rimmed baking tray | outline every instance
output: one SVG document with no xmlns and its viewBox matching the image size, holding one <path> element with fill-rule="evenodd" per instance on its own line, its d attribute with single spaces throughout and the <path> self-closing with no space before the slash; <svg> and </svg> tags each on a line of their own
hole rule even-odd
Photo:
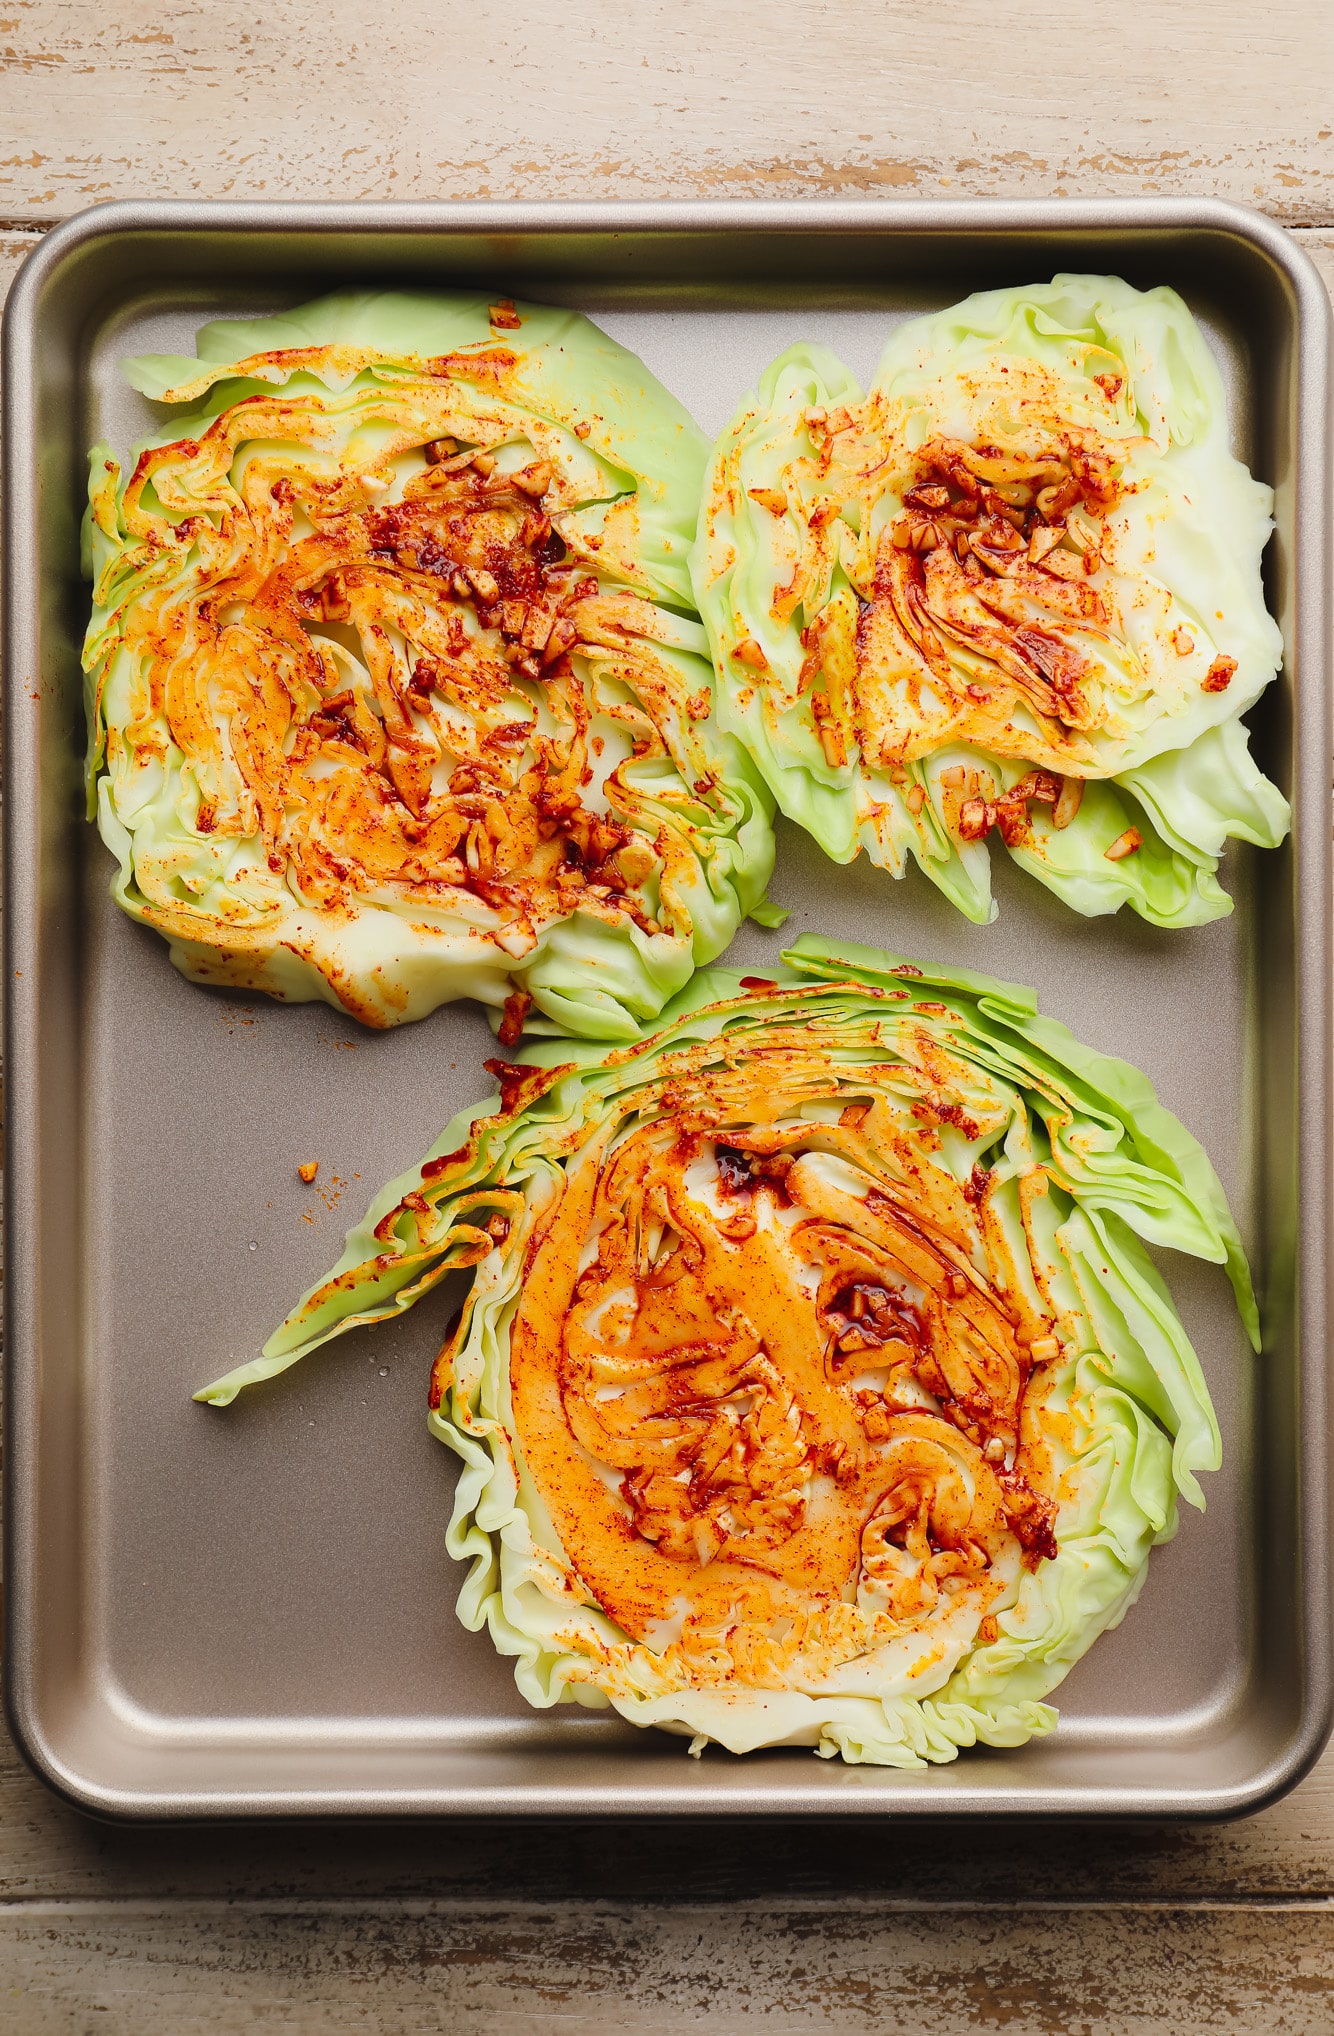
<svg viewBox="0 0 1334 2036">
<path fill-rule="evenodd" d="M 1319 277 L 1274 225 L 1222 203 L 331 206 L 117 205 L 86 212 L 47 238 L 14 285 L 5 319 L 6 1001 L 10 1078 L 6 1388 L 7 1699 L 19 1745 L 46 1780 L 86 1809 L 132 1817 L 337 1813 L 1227 1816 L 1260 1806 L 1297 1780 L 1324 1743 L 1332 1703 L 1327 1477 L 1330 1033 L 1329 312 Z M 1067 1680 L 1053 1739 L 919 1773 L 847 1768 L 795 1752 L 686 1760 L 682 1742 L 573 1709 L 529 1712 L 488 1642 L 453 1620 L 458 1574 L 443 1550 L 453 1463 L 424 1429 L 425 1375 L 444 1317 L 425 1304 L 397 1328 L 352 1336 L 223 1415 L 191 1404 L 190 1390 L 251 1352 L 336 1248 L 373 1186 L 415 1158 L 458 1105 L 482 1093 L 490 1034 L 469 1005 L 389 1035 L 364 1033 L 323 1006 L 284 1008 L 195 989 L 172 972 L 164 945 L 110 905 L 108 856 L 82 817 L 78 533 L 87 445 L 103 434 L 124 448 L 150 415 L 115 374 L 128 352 L 185 351 L 203 318 L 278 307 L 345 284 L 460 284 L 580 305 L 639 351 L 712 430 L 777 349 L 798 336 L 828 339 L 866 377 L 892 320 L 985 286 L 1043 279 L 1062 268 L 1116 270 L 1140 286 L 1171 282 L 1195 307 L 1226 371 L 1236 449 L 1277 491 L 1267 581 L 1288 649 L 1284 676 L 1254 715 L 1262 759 L 1295 800 L 1295 833 L 1280 853 L 1228 855 L 1233 919 L 1189 933 L 1078 919 L 1004 865 L 995 926 L 971 928 L 923 881 L 837 867 L 784 827 L 775 892 L 800 928 L 852 936 L 1026 980 L 1084 1039 L 1137 1061 L 1213 1154 L 1238 1212 L 1263 1294 L 1265 1354 L 1250 1358 L 1221 1273 L 1180 1260 L 1167 1268 L 1220 1409 L 1227 1463 L 1175 1542 L 1157 1552 L 1141 1602 Z M 747 927 L 733 954 L 768 959 L 783 937 Z M 295 1173 L 312 1156 L 323 1162 L 314 1190 Z"/>
</svg>

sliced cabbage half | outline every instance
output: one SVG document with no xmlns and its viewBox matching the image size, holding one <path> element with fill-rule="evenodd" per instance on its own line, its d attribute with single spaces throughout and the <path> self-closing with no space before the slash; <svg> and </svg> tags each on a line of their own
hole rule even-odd
<svg viewBox="0 0 1334 2036">
<path fill-rule="evenodd" d="M 89 805 L 120 865 L 113 891 L 124 909 L 168 938 L 174 962 L 195 980 L 338 1004 L 371 1026 L 397 1025 L 462 994 L 510 1007 L 511 1032 L 531 1004 L 576 1034 L 630 1038 L 762 902 L 772 860 L 769 796 L 743 754 L 710 717 L 712 676 L 686 565 L 707 449 L 690 417 L 633 356 L 576 313 L 461 297 L 341 294 L 285 316 L 204 327 L 197 358 L 149 357 L 125 364 L 131 385 L 159 402 L 185 406 L 137 449 L 127 481 L 105 445 L 93 451 L 87 531 L 95 603 L 86 643 Z"/>
<path fill-rule="evenodd" d="M 773 982 L 705 972 L 636 1043 L 609 1051 L 551 1038 L 497 1068 L 501 1094 L 453 1121 L 427 1159 L 378 1195 L 333 1272 L 306 1296 L 256 1359 L 196 1396 L 221 1406 L 355 1324 L 391 1320 L 456 1270 L 471 1275 L 462 1311 L 433 1371 L 429 1425 L 463 1460 L 447 1546 L 468 1568 L 458 1614 L 516 1660 L 518 1688 L 540 1708 L 570 1699 L 734 1750 L 789 1744 L 897 1767 L 952 1759 L 961 1745 L 1016 1745 L 1056 1723 L 1045 1696 L 1138 1595 L 1151 1547 L 1175 1533 L 1178 1495 L 1203 1505 L 1196 1474 L 1219 1466 L 1219 1434 L 1198 1360 L 1145 1246 L 1170 1247 L 1225 1266 L 1253 1341 L 1258 1321 L 1242 1246 L 1207 1156 L 1133 1068 L 1084 1049 L 1021 988 L 804 935 Z"/>
<path fill-rule="evenodd" d="M 987 838 L 995 830 L 1016 861 L 1080 913 L 1097 916 L 1127 904 L 1155 925 L 1198 925 L 1232 909 L 1215 871 L 1228 836 L 1272 848 L 1288 828 L 1288 805 L 1252 760 L 1242 720 L 1281 665 L 1282 637 L 1265 607 L 1260 571 L 1273 497 L 1232 455 L 1221 374 L 1188 308 L 1170 289 L 1140 293 L 1114 277 L 1060 275 L 1048 286 L 988 292 L 894 332 L 867 396 L 827 349 L 796 345 L 772 364 L 717 445 L 692 563 L 720 679 L 719 718 L 744 740 L 783 809 L 841 863 L 863 852 L 897 876 L 911 857 L 971 920 L 994 917 Z"/>
</svg>

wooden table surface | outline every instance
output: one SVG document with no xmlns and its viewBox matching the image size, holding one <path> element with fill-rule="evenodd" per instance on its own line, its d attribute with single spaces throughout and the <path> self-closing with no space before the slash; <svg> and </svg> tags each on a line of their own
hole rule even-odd
<svg viewBox="0 0 1334 2036">
<path fill-rule="evenodd" d="M 249 2030 L 534 2032 L 812 2030 L 1098 2036 L 1109 2031 L 1334 2031 L 1334 1753 L 1278 1808 L 1228 1828 L 1101 1830 L 1041 1827 L 789 1831 L 442 1828 L 143 1831 L 95 1826 L 47 1794 L 7 1747 L 0 1759 L 0 2031 L 227 2036 Z M 117 197 L 302 198 L 1208 194 L 1256 205 L 1289 227 L 1334 287 L 1334 15 L 1327 0 L 1257 7 L 1232 0 L 1113 0 L 1109 6 L 1022 7 L 982 0 L 620 0 L 615 7 L 543 0 L 324 0 L 322 5 L 199 0 L 163 11 L 132 1 L 13 0 L 0 10 L 0 257 L 7 277 L 49 224 L 92 202 Z"/>
</svg>

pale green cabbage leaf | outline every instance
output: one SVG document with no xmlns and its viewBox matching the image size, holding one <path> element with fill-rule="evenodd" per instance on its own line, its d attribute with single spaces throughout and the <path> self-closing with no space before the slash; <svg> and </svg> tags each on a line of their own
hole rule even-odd
<svg viewBox="0 0 1334 2036">
<path fill-rule="evenodd" d="M 1219 1433 L 1199 1363 L 1147 1248 L 1168 1247 L 1225 1267 L 1255 1347 L 1259 1322 L 1241 1242 L 1208 1157 L 1135 1068 L 1084 1048 L 1021 987 L 805 935 L 770 981 L 713 969 L 697 977 L 636 1043 L 608 1052 L 565 1038 L 527 1044 L 495 1097 L 456 1117 L 424 1160 L 377 1195 L 339 1260 L 250 1362 L 196 1395 L 220 1407 L 356 1324 L 392 1321 L 453 1272 L 471 1273 L 461 1313 L 436 1366 L 429 1426 L 463 1461 L 446 1543 L 467 1569 L 458 1616 L 515 1660 L 519 1690 L 537 1707 L 573 1700 L 735 1750 L 786 1744 L 902 1768 L 953 1758 L 960 1746 L 1019 1744 L 1057 1722 L 1046 1696 L 1139 1595 L 1151 1547 L 1175 1533 L 1178 1497 L 1202 1507 L 1198 1474 L 1220 1464 Z M 618 1585 L 595 1590 L 556 1525 L 579 1535 L 578 1494 L 549 1475 L 550 1430 L 519 1431 L 545 1306 L 578 1446 L 565 1440 L 564 1477 L 584 1477 L 616 1384 L 615 1263 L 605 1242 L 581 1248 L 581 1280 L 598 1279 L 605 1249 L 611 1286 L 561 1302 L 547 1266 L 565 1224 L 578 1244 L 594 1177 L 610 1181 L 604 1225 L 622 1224 L 655 1269 L 645 1289 L 680 1272 L 629 1167 L 678 1151 L 695 1224 L 733 1222 L 718 1252 L 781 1249 L 794 1217 L 830 1195 L 843 1214 L 820 1249 L 835 1252 L 900 1206 L 943 1256 L 917 1298 L 985 1370 L 961 1315 L 990 1282 L 1029 1365 L 1011 1426 L 993 1373 L 990 1399 L 955 1381 L 937 1401 L 913 1382 L 866 1387 L 860 1417 L 892 1456 L 898 1427 L 926 1423 L 942 1480 L 965 1478 L 979 1509 L 988 1463 L 1042 1492 L 1056 1547 L 994 1535 L 987 1581 L 924 1582 L 925 1546 L 863 1542 L 856 1589 L 810 1618 L 731 1616 L 697 1632 L 682 1615 L 636 1637 L 607 1612 Z M 747 1462 L 779 1463 L 752 1527 L 781 1558 L 796 1504 L 828 1508 L 838 1466 L 772 1376 L 787 1331 L 780 1320 L 730 1386 L 690 1348 L 660 1352 L 650 1385 L 697 1368 L 668 1408 L 722 1422 L 736 1449 L 749 1418 L 764 1432 Z M 652 1460 L 663 1412 L 634 1399 L 607 1450 L 626 1482 L 602 1466 L 589 1500 L 633 1515 L 664 1544 L 682 1481 L 655 1490 L 634 1463 Z M 707 1483 L 730 1475 L 702 1445 L 692 1461 L 690 1532 L 713 1534 L 698 1563 L 681 1561 L 682 1591 L 712 1590 L 746 1496 Z M 755 1193 L 751 1233 L 722 1192 L 724 1147 L 800 1154 L 781 1194 Z M 717 1317 L 719 1338 L 768 1319 L 762 1273 Z M 570 1412 L 579 1379 L 575 1326 L 593 1321 L 595 1388 Z M 804 1389 L 808 1408 L 825 1392 L 832 1369 Z"/>
<path fill-rule="evenodd" d="M 1287 832 L 1288 804 L 1253 762 L 1242 716 L 1281 666 L 1282 638 L 1265 605 L 1259 562 L 1271 528 L 1272 494 L 1232 455 L 1221 373 L 1188 307 L 1168 288 L 1139 292 L 1115 277 L 1060 275 L 1050 285 L 987 292 L 894 331 L 867 396 L 827 348 L 796 344 L 772 364 L 716 445 L 693 556 L 694 582 L 719 676 L 719 718 L 743 740 L 783 809 L 841 863 L 863 851 L 896 876 L 912 861 L 973 921 L 994 917 L 986 836 L 996 827 L 1017 863 L 1087 916 L 1130 907 L 1159 926 L 1198 925 L 1232 910 L 1215 872 L 1228 837 L 1272 848 Z M 1011 549 L 958 554 L 960 493 L 939 466 L 941 449 L 979 485 L 1020 491 L 969 526 L 1005 537 L 1004 507 L 1028 516 Z M 903 499 L 922 481 L 952 497 L 938 523 L 930 503 Z M 1056 484 L 1075 473 L 1072 500 Z"/>
<path fill-rule="evenodd" d="M 173 413 L 134 449 L 128 477 L 105 445 L 93 449 L 85 540 L 95 599 L 86 641 L 89 807 L 119 865 L 112 889 L 121 906 L 170 940 L 173 961 L 194 980 L 337 1004 L 373 1026 L 399 1024 L 465 994 L 496 1008 L 512 997 L 581 1035 L 630 1038 L 754 910 L 770 921 L 771 799 L 748 760 L 711 716 L 712 673 L 689 586 L 688 559 L 707 447 L 688 414 L 635 357 L 576 312 L 462 296 L 344 292 L 286 315 L 204 326 L 195 357 L 149 356 L 124 364 L 131 385 Z M 460 524 L 443 491 L 472 489 Z M 484 572 L 475 587 L 454 570 L 469 559 Z M 530 579 L 503 579 L 516 558 Z"/>
</svg>

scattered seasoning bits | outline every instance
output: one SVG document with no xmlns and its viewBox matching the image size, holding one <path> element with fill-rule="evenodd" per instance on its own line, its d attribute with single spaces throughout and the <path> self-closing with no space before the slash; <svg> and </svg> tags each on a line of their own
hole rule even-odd
<svg viewBox="0 0 1334 2036">
<path fill-rule="evenodd" d="M 506 1048 L 517 1044 L 522 1034 L 525 1022 L 533 1003 L 532 994 L 525 989 L 516 989 L 505 999 L 498 1034 L 499 1043 Z"/>
<path fill-rule="evenodd" d="M 847 752 L 843 728 L 836 718 L 828 694 L 813 694 L 810 701 L 812 713 L 826 762 L 833 769 L 843 768 L 847 762 Z"/>
<path fill-rule="evenodd" d="M 319 1168 L 319 1160 L 314 1160 L 301 1164 L 297 1169 L 300 1179 L 308 1184 L 314 1181 Z"/>
<path fill-rule="evenodd" d="M 512 476 L 513 485 L 521 492 L 533 499 L 540 499 L 550 487 L 553 477 L 553 469 L 550 463 L 545 461 L 532 463 Z"/>
<path fill-rule="evenodd" d="M 983 839 L 993 825 L 995 816 L 994 808 L 979 796 L 965 800 L 961 805 L 958 817 L 957 830 L 961 838 L 967 841 L 975 841 Z"/>
<path fill-rule="evenodd" d="M 1083 779 L 1069 777 L 1064 779 L 1053 809 L 1053 825 L 1058 830 L 1063 830 L 1071 824 L 1078 812 L 1082 801 Z"/>
<path fill-rule="evenodd" d="M 1237 669 L 1237 661 L 1230 657 L 1221 655 L 1213 661 L 1202 683 L 1202 689 L 1207 693 L 1220 693 L 1227 689 Z"/>
<path fill-rule="evenodd" d="M 1137 827 L 1131 826 L 1124 831 L 1104 853 L 1107 860 L 1117 861 L 1137 851 L 1142 845 L 1142 837 Z"/>
<path fill-rule="evenodd" d="M 732 651 L 733 658 L 751 668 L 762 671 L 768 669 L 769 662 L 761 645 L 754 638 L 748 637 L 739 642 Z"/>
</svg>

